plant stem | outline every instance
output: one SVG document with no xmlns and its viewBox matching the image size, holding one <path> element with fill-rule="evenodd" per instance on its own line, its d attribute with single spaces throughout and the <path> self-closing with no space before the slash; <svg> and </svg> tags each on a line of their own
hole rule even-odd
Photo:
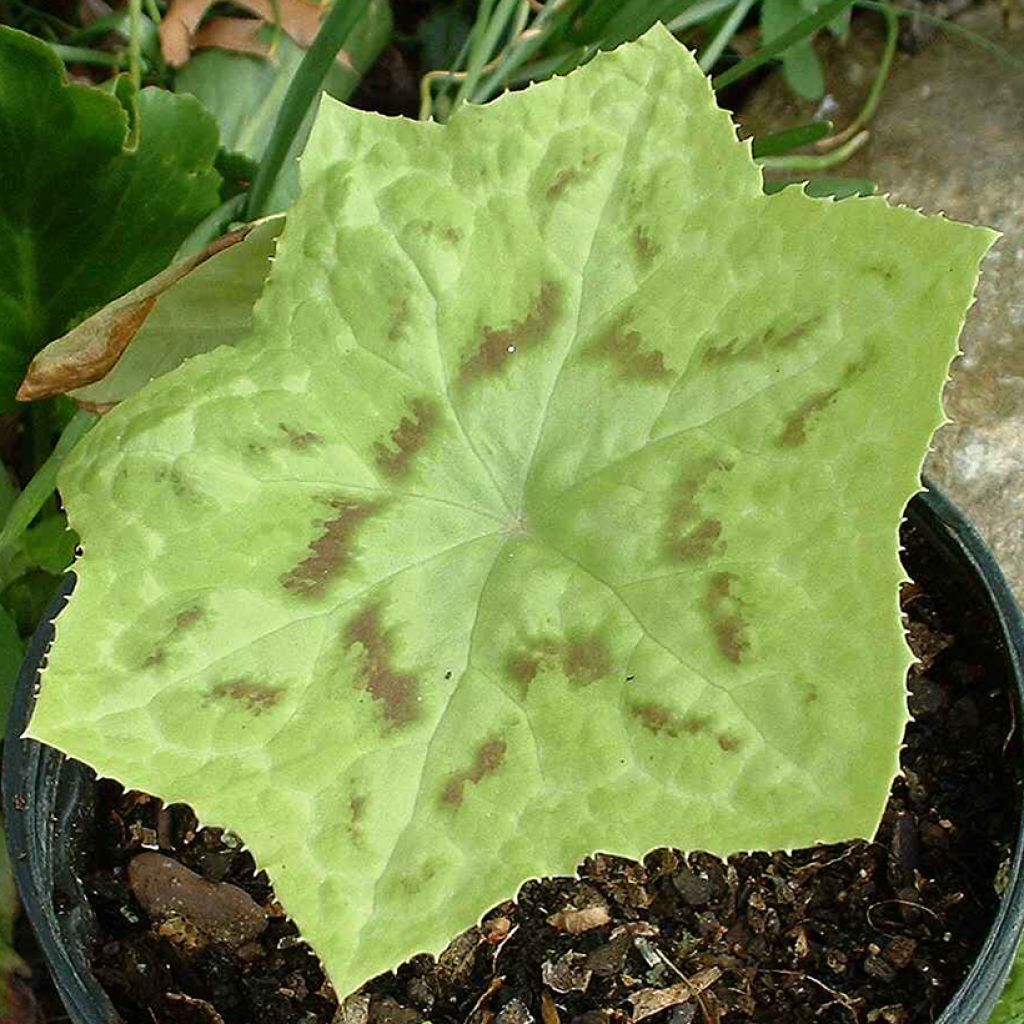
<svg viewBox="0 0 1024 1024">
<path fill-rule="evenodd" d="M 841 145 L 858 133 L 861 128 L 871 120 L 876 111 L 885 87 L 896 51 L 898 40 L 898 20 L 891 3 L 885 3 L 883 13 L 886 23 L 887 32 L 885 49 L 876 74 L 867 98 L 862 108 L 850 124 L 841 131 L 818 142 L 816 146 L 819 152 L 829 151 Z"/>
<path fill-rule="evenodd" d="M 812 35 L 831 21 L 852 4 L 855 0 L 832 0 L 816 12 L 802 19 L 786 31 L 764 46 L 712 80 L 713 86 L 717 91 L 737 81 L 778 56 L 793 45 Z"/>
<path fill-rule="evenodd" d="M 674 34 L 704 21 L 732 6 L 733 0 L 700 0 L 697 2 L 688 4 L 666 27 Z"/>
<path fill-rule="evenodd" d="M 247 200 L 245 218 L 253 221 L 263 214 L 274 184 L 295 138 L 332 64 L 354 27 L 365 14 L 371 0 L 336 0 L 323 22 L 314 41 L 304 56 L 287 91 Z"/>
<path fill-rule="evenodd" d="M 142 0 L 129 0 L 129 76 L 134 90 L 138 91 L 141 86 L 141 47 L 142 25 Z"/>
<path fill-rule="evenodd" d="M 714 37 L 704 49 L 699 58 L 699 65 L 706 75 L 714 67 L 726 46 L 737 30 L 753 4 L 755 0 L 738 0 Z"/>
<path fill-rule="evenodd" d="M 81 437 L 99 420 L 97 414 L 80 409 L 67 424 L 53 451 L 16 499 L 0 532 L 0 565 L 6 564 L 21 537 L 55 490 L 58 470 L 67 456 Z"/>
<path fill-rule="evenodd" d="M 768 157 L 762 158 L 758 162 L 762 167 L 772 170 L 807 171 L 815 171 L 829 168 L 845 161 L 864 145 L 869 137 L 869 132 L 864 130 L 829 153 Z"/>
<path fill-rule="evenodd" d="M 65 63 L 112 67 L 119 68 L 123 65 L 122 57 L 114 53 L 94 49 L 71 46 L 50 42 L 49 46 Z"/>
<path fill-rule="evenodd" d="M 487 78 L 477 90 L 473 98 L 474 103 L 483 103 L 493 97 L 503 85 L 507 85 L 518 69 L 535 54 L 548 38 L 549 32 L 558 30 L 578 6 L 577 0 L 547 0 L 543 8 L 526 31 L 521 33 L 508 49 L 498 68 Z"/>
</svg>

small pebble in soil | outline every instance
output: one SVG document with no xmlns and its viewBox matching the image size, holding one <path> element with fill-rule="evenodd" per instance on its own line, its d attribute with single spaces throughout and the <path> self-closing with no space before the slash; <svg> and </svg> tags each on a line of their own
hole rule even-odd
<svg viewBox="0 0 1024 1024">
<path fill-rule="evenodd" d="M 267 927 L 267 913 L 244 890 L 225 882 L 208 882 L 177 861 L 158 853 L 142 853 L 133 858 L 128 867 L 129 884 L 134 895 L 151 918 L 163 922 L 178 920 L 193 928 L 210 942 L 217 942 L 234 949 L 244 946 L 259 936 Z"/>
</svg>

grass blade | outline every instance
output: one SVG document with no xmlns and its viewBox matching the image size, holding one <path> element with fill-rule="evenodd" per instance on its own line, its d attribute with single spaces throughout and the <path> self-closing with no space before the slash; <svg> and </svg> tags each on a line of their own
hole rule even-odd
<svg viewBox="0 0 1024 1024">
<path fill-rule="evenodd" d="M 366 13 L 371 0 L 336 0 L 322 23 L 315 39 L 303 58 L 288 88 L 263 157 L 259 165 L 246 205 L 246 218 L 252 220 L 258 218 L 263 212 L 278 174 L 295 137 L 320 89 L 327 73 L 353 28 Z"/>
<path fill-rule="evenodd" d="M 854 0 L 831 0 L 817 11 L 800 20 L 788 30 L 777 37 L 770 43 L 764 46 L 712 80 L 713 87 L 718 90 L 734 83 L 768 62 L 773 60 L 795 44 L 811 36 L 853 4 Z"/>
<path fill-rule="evenodd" d="M 795 149 L 810 145 L 824 138 L 832 130 L 833 124 L 828 121 L 818 121 L 753 138 L 752 153 L 754 158 L 784 155 Z"/>
</svg>

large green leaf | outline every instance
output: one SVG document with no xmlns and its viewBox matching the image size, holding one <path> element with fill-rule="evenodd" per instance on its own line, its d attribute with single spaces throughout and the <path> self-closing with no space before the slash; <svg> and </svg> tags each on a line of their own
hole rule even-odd
<svg viewBox="0 0 1024 1024">
<path fill-rule="evenodd" d="M 190 230 L 217 204 L 219 177 L 212 166 L 217 150 L 217 126 L 193 98 L 177 97 L 159 89 L 145 89 L 135 97 L 138 140 L 129 139 L 129 118 L 116 96 L 92 87 L 68 84 L 62 64 L 47 44 L 23 33 L 0 27 L 0 130 L 5 145 L 0 161 L 0 410 L 11 407 L 14 393 L 29 360 L 45 343 L 64 333 L 75 321 L 161 270 Z"/>
<path fill-rule="evenodd" d="M 85 438 L 66 465 L 61 487 L 84 548 L 77 590 L 61 619 L 31 732 L 127 783 L 195 806 L 201 818 L 241 832 L 342 992 L 420 949 L 435 950 L 530 875 L 567 871 L 595 848 L 635 856 L 663 843 L 726 852 L 870 836 L 886 799 L 905 722 L 904 675 L 909 661 L 898 614 L 897 525 L 941 411 L 939 397 L 989 232 L 889 207 L 880 199 L 816 201 L 793 189 L 765 197 L 758 170 L 689 54 L 659 29 L 568 76 L 460 113 L 446 127 L 325 106 L 303 161 L 305 191 L 289 216 L 251 342 L 199 356 L 128 399 Z"/>
</svg>

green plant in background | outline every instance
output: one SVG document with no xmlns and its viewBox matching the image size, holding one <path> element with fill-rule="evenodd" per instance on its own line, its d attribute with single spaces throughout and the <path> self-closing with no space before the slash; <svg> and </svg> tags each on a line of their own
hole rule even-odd
<svg viewBox="0 0 1024 1024">
<path fill-rule="evenodd" d="M 123 80 L 112 94 L 86 86 L 68 84 L 60 61 L 45 44 L 21 33 L 0 27 L 0 117 L 8 150 L 19 155 L 0 164 L 0 409 L 11 410 L 17 386 L 31 357 L 47 342 L 65 332 L 80 318 L 162 270 L 189 232 L 217 205 L 220 178 L 213 166 L 217 150 L 217 126 L 196 100 L 149 88 L 136 94 Z"/>
<path fill-rule="evenodd" d="M 198 52 L 175 74 L 174 91 L 194 95 L 218 120 L 223 150 L 232 158 L 235 169 L 251 180 L 267 146 L 283 100 L 306 51 L 283 31 L 275 38 L 273 26 L 266 26 L 258 37 L 274 48 L 270 58 L 215 49 Z M 374 0 L 353 28 L 340 55 L 332 62 L 321 88 L 339 101 L 348 98 L 390 37 L 392 26 L 391 10 L 386 0 Z M 262 213 L 285 211 L 294 199 L 298 189 L 297 157 L 304 145 L 314 112 L 311 105 L 302 124 L 295 133 L 286 162 Z"/>
<path fill-rule="evenodd" d="M 304 191 L 290 214 L 251 340 L 198 357 L 130 396 L 78 445 L 62 471 L 62 491 L 84 548 L 75 595 L 60 619 L 31 733 L 135 787 L 193 805 L 202 820 L 227 824 L 243 835 L 342 992 L 423 948 L 434 950 L 533 874 L 566 873 L 595 848 L 635 856 L 663 843 L 719 851 L 792 846 L 872 834 L 890 787 L 905 722 L 906 650 L 898 610 L 897 527 L 940 413 L 939 397 L 989 232 L 867 200 L 831 203 L 791 190 L 766 198 L 758 171 L 694 61 L 662 28 L 568 76 L 482 109 L 464 108 L 446 126 L 383 118 L 327 103 L 303 159 Z"/>
</svg>

